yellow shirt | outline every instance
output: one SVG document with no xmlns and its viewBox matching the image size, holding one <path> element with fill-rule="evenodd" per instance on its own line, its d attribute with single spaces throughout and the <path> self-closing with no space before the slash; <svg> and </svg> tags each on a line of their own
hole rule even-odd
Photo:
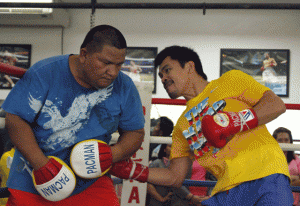
<svg viewBox="0 0 300 206">
<path fill-rule="evenodd" d="M 276 173 L 281 173 L 289 176 L 289 172 L 287 162 L 283 152 L 277 142 L 268 131 L 264 124 L 248 131 L 238 133 L 221 149 L 206 146 L 206 140 L 201 131 L 201 120 L 204 115 L 208 113 L 213 114 L 212 112 L 221 110 L 225 111 L 238 112 L 247 108 L 251 108 L 258 102 L 265 92 L 270 89 L 255 81 L 251 76 L 237 70 L 231 70 L 223 75 L 219 79 L 211 81 L 199 95 L 187 102 L 186 109 L 179 118 L 174 128 L 171 154 L 170 158 L 189 157 L 193 158 L 193 154 L 187 140 L 189 138 L 198 139 L 198 145 L 201 145 L 200 153 L 193 148 L 194 154 L 198 155 L 197 159 L 200 165 L 210 172 L 215 175 L 218 181 L 212 192 L 213 195 L 219 192 L 228 190 L 243 182 L 258 179 Z"/>
<path fill-rule="evenodd" d="M 0 161 L 0 169 L 1 183 L 1 187 L 6 187 L 6 183 L 9 175 L 10 169 L 10 168 L 14 154 L 15 150 L 13 147 L 10 151 L 4 153 L 1 158 Z M 0 198 L 0 205 L 6 205 L 6 203 L 8 198 Z"/>
</svg>

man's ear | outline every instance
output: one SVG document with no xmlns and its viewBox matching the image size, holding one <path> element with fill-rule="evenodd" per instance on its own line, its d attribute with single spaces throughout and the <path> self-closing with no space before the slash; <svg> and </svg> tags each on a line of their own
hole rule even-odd
<svg viewBox="0 0 300 206">
<path fill-rule="evenodd" d="M 189 72 L 191 71 L 195 71 L 196 70 L 195 67 L 195 63 L 193 61 L 190 61 L 186 62 L 185 66 L 187 70 L 188 68 Z"/>
<path fill-rule="evenodd" d="M 192 61 L 188 61 L 190 62 L 186 62 L 188 63 L 190 68 L 194 70 L 195 70 L 195 63 Z"/>
<path fill-rule="evenodd" d="M 81 48 L 80 51 L 79 57 L 80 63 L 84 63 L 86 59 L 87 51 L 87 49 L 85 48 Z"/>
</svg>

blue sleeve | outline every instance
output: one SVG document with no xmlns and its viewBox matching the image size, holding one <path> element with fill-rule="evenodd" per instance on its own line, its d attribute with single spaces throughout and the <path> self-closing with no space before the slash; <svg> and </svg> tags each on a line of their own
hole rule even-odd
<svg viewBox="0 0 300 206">
<path fill-rule="evenodd" d="M 125 92 L 123 101 L 121 107 L 122 110 L 119 125 L 120 128 L 126 131 L 129 131 L 136 130 L 144 128 L 145 120 L 144 118 L 143 109 L 139 93 L 136 87 L 132 81 L 131 80 L 127 82 L 130 84 L 126 87 L 128 88 L 123 91 Z"/>
<path fill-rule="evenodd" d="M 41 102 L 43 102 L 46 94 L 47 83 L 41 78 L 42 76 L 37 75 L 37 73 L 30 69 L 29 69 L 21 79 L 17 83 L 8 95 L 3 104 L 2 107 L 6 112 L 17 115 L 18 116 L 30 123 L 32 123 L 40 110 L 42 106 Z"/>
</svg>

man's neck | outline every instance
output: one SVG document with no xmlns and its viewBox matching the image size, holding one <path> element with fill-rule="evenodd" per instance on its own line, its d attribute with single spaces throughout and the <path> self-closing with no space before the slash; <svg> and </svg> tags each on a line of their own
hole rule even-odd
<svg viewBox="0 0 300 206">
<path fill-rule="evenodd" d="M 205 88 L 209 83 L 209 82 L 205 80 L 201 77 L 200 76 L 196 78 L 193 78 L 193 80 L 191 84 L 191 89 L 190 87 L 189 92 L 188 94 L 183 97 L 188 101 L 199 95 L 201 93 L 202 93 Z"/>
</svg>

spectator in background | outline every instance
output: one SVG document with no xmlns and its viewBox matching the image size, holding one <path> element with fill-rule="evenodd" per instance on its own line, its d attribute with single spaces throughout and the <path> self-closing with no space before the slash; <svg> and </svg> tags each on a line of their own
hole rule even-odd
<svg viewBox="0 0 300 206">
<path fill-rule="evenodd" d="M 297 155 L 295 155 L 294 151 L 284 151 L 289 167 L 290 174 L 291 178 L 291 185 L 294 186 L 300 186 L 300 177 L 299 179 L 300 171 L 300 160 Z M 291 132 L 289 129 L 283 127 L 279 127 L 273 132 L 273 136 L 277 141 L 279 143 L 288 143 L 293 144 L 293 140 Z M 300 206 L 299 198 L 300 194 L 298 193 L 293 193 L 294 201 L 293 205 L 296 206 Z"/>
<path fill-rule="evenodd" d="M 205 168 L 200 165 L 196 159 L 193 163 L 192 168 L 191 180 L 201 181 L 205 181 L 206 179 L 206 172 Z M 208 196 L 208 188 L 206 187 L 190 186 L 189 188 L 190 192 L 194 195 L 201 196 Z"/>
<path fill-rule="evenodd" d="M 158 118 L 158 121 L 152 121 L 157 123 L 156 124 L 153 128 L 150 133 L 151 136 L 159 136 L 170 137 L 174 127 L 174 124 L 172 120 L 165 116 L 161 116 L 163 117 Z M 160 145 L 155 143 L 150 143 L 149 152 L 149 161 L 152 161 L 156 159 L 158 157 L 153 157 L 152 154 L 154 149 Z"/>
<path fill-rule="evenodd" d="M 148 183 L 147 186 L 147 196 L 146 205 L 149 206 L 187 206 L 191 204 L 194 205 L 198 202 L 200 201 L 199 197 L 190 192 L 188 188 L 184 186 L 182 186 L 179 188 L 170 187 L 162 186 L 158 186 Z M 171 148 L 171 144 L 162 144 L 158 155 L 158 159 L 154 160 L 149 166 L 151 168 L 167 168 L 169 165 L 169 159 Z M 186 179 L 190 179 L 191 175 L 191 170 L 190 170 L 186 178 Z"/>
<path fill-rule="evenodd" d="M 4 148 L 4 152 L 0 160 L 0 170 L 1 184 L 1 188 L 6 187 L 6 183 L 9 175 L 10 169 L 14 155 L 15 149 L 11 141 L 7 141 L 7 142 Z M 6 205 L 8 198 L 0 198 L 0 206 L 2 206 Z"/>
</svg>

